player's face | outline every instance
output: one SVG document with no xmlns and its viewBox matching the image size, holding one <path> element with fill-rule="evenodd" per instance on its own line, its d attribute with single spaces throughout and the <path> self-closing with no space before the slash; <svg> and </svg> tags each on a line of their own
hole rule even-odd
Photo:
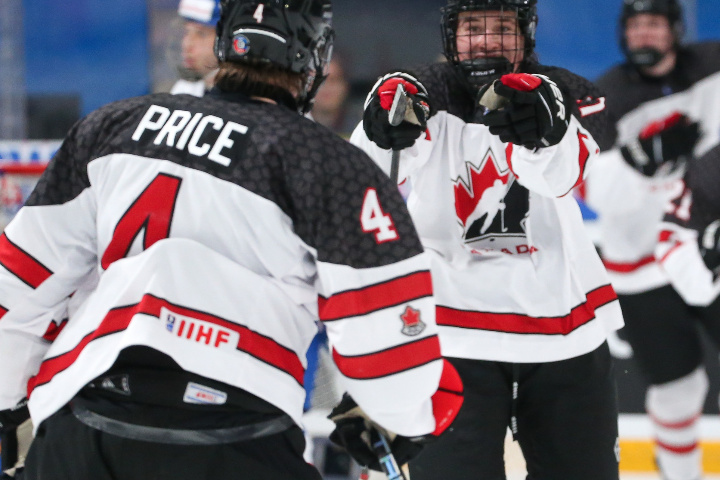
<svg viewBox="0 0 720 480">
<path fill-rule="evenodd" d="M 674 35 L 670 24 L 668 18 L 662 15 L 645 13 L 635 15 L 629 18 L 626 23 L 625 31 L 627 46 L 630 51 L 642 48 L 653 48 L 663 53 L 670 51 L 674 43 Z"/>
<path fill-rule="evenodd" d="M 457 40 L 458 57 L 460 61 L 482 58 L 504 57 L 517 68 L 523 59 L 524 49 L 524 37 L 521 32 L 518 24 L 517 13 L 513 11 L 468 11 L 460 13 L 458 17 Z"/>
<path fill-rule="evenodd" d="M 182 50 L 183 66 L 186 68 L 196 72 L 202 76 L 205 76 L 217 67 L 217 59 L 214 53 L 215 28 L 191 21 L 186 21 L 184 25 L 184 32 L 182 42 Z"/>
</svg>

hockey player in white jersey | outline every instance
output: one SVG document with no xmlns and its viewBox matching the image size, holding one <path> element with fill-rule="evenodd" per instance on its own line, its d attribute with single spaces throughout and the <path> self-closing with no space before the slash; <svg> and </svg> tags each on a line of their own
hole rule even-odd
<svg viewBox="0 0 720 480">
<path fill-rule="evenodd" d="M 435 437 L 448 427 L 462 403 L 462 384 L 450 364 L 441 359 L 429 264 L 400 194 L 365 153 L 302 116 L 310 107 L 328 61 L 333 38 L 330 0 L 225 0 L 215 49 L 221 64 L 214 89 L 204 98 L 159 94 L 119 101 L 93 112 L 74 127 L 23 208 L 0 237 L 0 430 L 10 429 L 24 419 L 17 407 L 27 395 L 37 434 L 26 461 L 26 478 L 62 480 L 213 479 L 321 479 L 318 471 L 304 461 L 301 425 L 305 353 L 321 319 L 328 330 L 333 356 L 349 393 L 372 421 L 340 421 L 344 438 L 360 440 L 375 425 L 389 433 L 394 451 L 417 453 L 417 440 Z"/>
<path fill-rule="evenodd" d="M 389 173 L 393 149 L 400 150 L 398 183 L 410 182 L 409 209 L 431 262 L 442 351 L 457 368 L 465 386 L 465 404 L 451 430 L 409 462 L 412 480 L 505 479 L 503 449 L 507 427 L 511 427 L 527 461 L 530 480 L 618 480 L 617 409 L 614 377 L 606 337 L 624 324 L 619 306 L 601 262 L 583 226 L 579 207 L 569 193 L 582 179 L 608 137 L 604 100 L 590 82 L 560 68 L 539 65 L 533 52 L 537 20 L 535 0 L 449 0 L 442 14 L 446 62 L 386 75 L 379 80 L 366 101 L 363 123 L 350 139 L 369 153 Z M 395 127 L 388 120 L 399 83 L 408 92 L 415 116 Z"/>
<path fill-rule="evenodd" d="M 720 42 L 682 44 L 683 21 L 679 0 L 625 0 L 620 17 L 621 45 L 627 61 L 612 68 L 596 82 L 607 95 L 607 107 L 617 128 L 615 147 L 602 154 L 586 183 L 587 202 L 600 216 L 600 247 L 603 259 L 622 306 L 626 324 L 623 334 L 633 348 L 634 357 L 650 386 L 645 398 L 645 407 L 654 425 L 656 443 L 655 454 L 662 474 L 669 480 L 696 480 L 702 475 L 698 421 L 709 388 L 698 327 L 710 325 L 720 316 L 720 301 L 699 309 L 708 301 L 708 286 L 701 289 L 693 279 L 673 280 L 668 274 L 669 265 L 683 256 L 677 255 L 665 259 L 665 252 L 657 257 L 658 249 L 669 245 L 664 237 L 658 246 L 659 225 L 671 201 L 683 198 L 682 175 L 685 167 L 720 141 Z M 685 216 L 689 206 L 677 203 L 678 215 Z"/>
<path fill-rule="evenodd" d="M 214 85 L 214 77 L 217 72 L 218 64 L 214 51 L 214 43 L 216 35 L 216 27 L 220 13 L 220 0 L 181 0 L 178 7 L 178 13 L 183 21 L 183 32 L 181 46 L 182 65 L 179 69 L 181 78 L 175 82 L 170 93 L 175 94 L 186 94 L 201 97 Z"/>
<path fill-rule="evenodd" d="M 715 302 L 720 292 L 720 191 L 717 187 L 720 179 L 720 144 L 701 157 L 689 163 L 682 184 L 684 188 L 681 194 L 672 200 L 660 225 L 659 237 L 655 255 L 674 288 L 689 306 L 706 306 Z M 713 310 L 703 317 L 705 327 L 715 341 L 720 345 L 720 316 L 712 315 Z"/>
</svg>

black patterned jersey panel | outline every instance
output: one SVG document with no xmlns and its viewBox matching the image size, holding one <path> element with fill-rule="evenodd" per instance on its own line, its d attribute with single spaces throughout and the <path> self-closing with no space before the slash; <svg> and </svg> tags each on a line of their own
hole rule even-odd
<svg viewBox="0 0 720 480">
<path fill-rule="evenodd" d="M 296 234 L 318 251 L 318 260 L 361 268 L 385 265 L 419 254 L 422 248 L 402 198 L 390 180 L 363 152 L 329 131 L 285 107 L 253 100 L 240 95 L 221 95 L 198 98 L 186 95 L 155 94 L 112 103 L 92 113 L 75 125 L 43 175 L 28 201 L 27 205 L 57 205 L 73 199 L 90 186 L 87 169 L 92 160 L 112 154 L 129 154 L 151 159 L 170 161 L 232 183 L 273 202 L 292 219 Z M 360 221 L 365 195 L 369 189 L 375 189 L 381 208 L 390 215 L 399 239 L 378 244 L 373 233 L 364 232 Z M 172 129 L 163 136 L 161 125 L 174 124 L 188 127 Z M 206 151 L 190 153 L 191 146 L 207 146 Z M 193 124 L 206 126 L 194 130 L 202 135 L 191 134 Z M 215 161 L 208 160 L 214 153 Z"/>
</svg>

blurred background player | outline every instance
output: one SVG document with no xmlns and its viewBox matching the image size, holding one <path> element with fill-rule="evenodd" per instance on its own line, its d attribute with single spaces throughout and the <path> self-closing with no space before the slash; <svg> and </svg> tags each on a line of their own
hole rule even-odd
<svg viewBox="0 0 720 480">
<path fill-rule="evenodd" d="M 671 201 L 661 224 L 656 256 L 677 292 L 690 305 L 708 305 L 715 301 L 720 291 L 720 192 L 720 144 L 689 164 L 684 179 L 684 191 Z M 720 345 L 720 316 L 713 316 L 706 314 L 704 325 L 716 343 Z"/>
<path fill-rule="evenodd" d="M 623 324 L 620 308 L 601 262 L 584 229 L 578 205 L 568 193 L 584 178 L 586 167 L 608 143 L 607 116 L 596 88 L 588 81 L 564 69 L 538 64 L 534 52 L 537 17 L 535 0 L 450 0 L 443 10 L 442 21 L 446 62 L 382 76 L 368 97 L 362 124 L 354 131 L 351 141 L 365 149 L 386 172 L 390 171 L 391 150 L 401 150 L 398 183 L 409 179 L 412 186 L 408 206 L 426 250 L 430 254 L 443 352 L 457 368 L 465 386 L 465 403 L 450 431 L 422 451 L 409 465 L 412 480 L 505 479 L 503 452 L 506 432 L 510 426 L 526 460 L 530 479 L 618 480 L 618 440 L 615 380 L 606 337 Z M 412 98 L 412 117 L 397 126 L 390 125 L 388 112 L 400 84 Z"/>
<path fill-rule="evenodd" d="M 440 354 L 428 260 L 395 185 L 358 149 L 302 116 L 310 107 L 332 48 L 331 7 L 329 0 L 223 1 L 216 51 L 220 64 L 213 91 L 203 97 L 158 94 L 119 101 L 95 111 L 75 126 L 49 165 L 27 202 L 0 237 L 0 433 L 19 424 L 25 395 L 37 432 L 26 462 L 25 478 L 67 480 L 238 478 L 320 480 L 319 472 L 303 460 L 302 416 L 304 356 L 319 319 L 325 322 L 337 365 L 350 395 L 343 404 L 363 407 L 336 411 L 338 429 L 348 441 L 357 441 L 371 429 L 382 426 L 396 447 L 418 453 L 416 439 L 436 436 L 448 427 L 462 402 L 460 378 Z"/>
<path fill-rule="evenodd" d="M 333 57 L 328 66 L 327 77 L 315 98 L 312 113 L 313 120 L 341 135 L 348 136 L 354 127 L 358 118 L 348 114 L 348 96 L 350 92 L 350 84 L 346 76 L 343 64 L 337 52 L 333 52 Z"/>
<path fill-rule="evenodd" d="M 214 78 L 218 68 L 218 62 L 214 52 L 214 43 L 216 35 L 216 25 L 219 19 L 220 11 L 220 0 L 181 0 L 178 10 L 178 14 L 183 20 L 183 33 L 181 45 L 182 66 L 178 68 L 181 77 L 173 86 L 170 93 L 175 94 L 188 94 L 201 97 L 213 86 Z"/>
<path fill-rule="evenodd" d="M 620 42 L 627 61 L 610 69 L 596 83 L 607 95 L 607 107 L 617 128 L 615 147 L 602 156 L 587 180 L 587 201 L 600 215 L 600 246 L 604 262 L 620 300 L 626 321 L 624 332 L 634 351 L 634 356 L 651 386 L 647 392 L 645 406 L 655 428 L 657 462 L 666 480 L 697 480 L 701 474 L 698 421 L 707 394 L 708 381 L 703 362 L 703 351 L 697 327 L 716 322 L 720 315 L 720 303 L 716 302 L 706 308 L 691 308 L 706 301 L 706 295 L 699 290 L 684 298 L 675 291 L 656 254 L 659 224 L 671 199 L 681 198 L 683 190 L 681 178 L 687 164 L 717 144 L 720 138 L 720 43 L 682 44 L 683 26 L 682 12 L 678 0 L 625 0 L 620 17 Z"/>
</svg>

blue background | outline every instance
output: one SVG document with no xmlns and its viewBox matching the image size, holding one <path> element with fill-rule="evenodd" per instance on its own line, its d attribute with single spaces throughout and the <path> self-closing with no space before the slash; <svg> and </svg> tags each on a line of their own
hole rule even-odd
<svg viewBox="0 0 720 480">
<path fill-rule="evenodd" d="M 150 9 L 146 0 L 98 1 L 94 0 L 24 0 L 24 19 L 27 92 L 31 94 L 76 94 L 81 96 L 83 115 L 113 100 L 149 93 L 153 86 L 149 67 Z M 385 69 L 407 66 L 435 59 L 441 52 L 439 26 L 439 10 L 445 0 L 334 0 L 337 52 L 349 59 L 349 74 L 353 80 L 372 80 Z M 622 58 L 617 43 L 617 20 L 621 0 L 539 0 L 540 19 L 537 50 L 543 63 L 562 66 L 591 79 Z M 716 0 L 686 0 L 696 6 L 697 14 L 688 19 L 691 40 L 717 38 L 720 3 Z"/>
</svg>

